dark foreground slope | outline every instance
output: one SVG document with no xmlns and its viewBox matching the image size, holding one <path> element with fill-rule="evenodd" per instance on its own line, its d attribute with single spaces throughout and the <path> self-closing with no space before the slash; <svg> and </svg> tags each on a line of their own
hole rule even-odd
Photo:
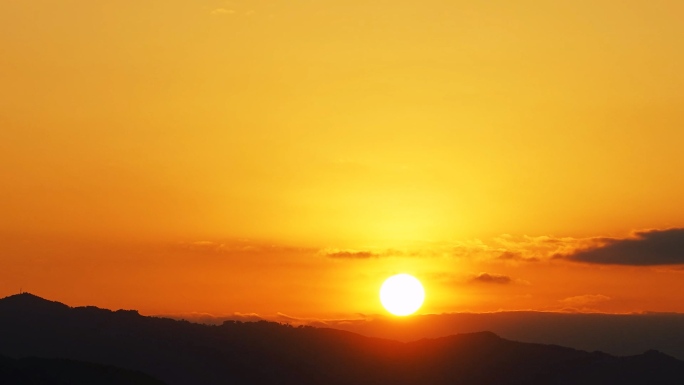
<svg viewBox="0 0 684 385">
<path fill-rule="evenodd" d="M 0 356 L 0 384 L 7 385 L 89 385 L 93 384 L 104 385 L 165 385 L 162 382 L 142 373 L 109 366 L 62 359 L 50 359 L 33 357 L 18 359 L 12 359 Z"/>
<path fill-rule="evenodd" d="M 101 363 L 145 372 L 170 384 L 331 384 L 467 384 L 471 385 L 546 384 L 684 384 L 684 362 L 654 351 L 636 356 L 619 358 L 600 353 L 591 353 L 555 346 L 519 343 L 502 339 L 491 333 L 474 333 L 408 343 L 369 338 L 334 329 L 296 328 L 267 322 L 247 323 L 227 322 L 217 327 L 167 319 L 141 316 L 135 311 L 112 311 L 89 307 L 73 308 L 26 294 L 0 299 L 0 353 L 12 357 L 56 357 Z"/>
</svg>

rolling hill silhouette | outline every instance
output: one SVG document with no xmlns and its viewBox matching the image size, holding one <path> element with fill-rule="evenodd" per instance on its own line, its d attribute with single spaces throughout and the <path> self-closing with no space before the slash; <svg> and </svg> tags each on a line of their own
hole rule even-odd
<svg viewBox="0 0 684 385">
<path fill-rule="evenodd" d="M 71 307 L 26 293 L 0 299 L 0 354 L 15 358 L 31 356 L 86 361 L 144 372 L 171 385 L 222 384 L 458 384 L 481 385 L 546 384 L 645 384 L 684 384 L 684 362 L 655 351 L 629 357 L 616 357 L 598 352 L 590 353 L 562 347 L 509 341 L 488 332 L 456 335 L 437 339 L 426 339 L 408 343 L 370 338 L 341 330 L 307 327 L 295 327 L 262 321 L 253 323 L 225 322 L 219 326 L 195 324 L 185 321 L 140 316 L 136 311 L 113 311 L 91 307 Z"/>
</svg>

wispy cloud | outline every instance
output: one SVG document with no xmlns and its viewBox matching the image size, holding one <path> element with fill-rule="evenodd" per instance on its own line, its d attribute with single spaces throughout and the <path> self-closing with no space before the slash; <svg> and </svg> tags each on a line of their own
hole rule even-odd
<svg viewBox="0 0 684 385">
<path fill-rule="evenodd" d="M 521 252 L 503 251 L 498 257 L 499 260 L 507 261 L 530 262 L 536 262 L 540 261 L 540 257 L 525 257 Z"/>
<path fill-rule="evenodd" d="M 555 255 L 569 253 L 579 248 L 595 244 L 598 238 L 583 238 L 540 236 L 516 235 L 504 234 L 484 241 L 476 239 L 464 242 L 456 242 L 451 246 L 450 255 L 455 258 L 463 258 L 483 262 L 512 264 L 517 265 L 523 263 L 532 263 L 546 261 L 552 259 Z"/>
<path fill-rule="evenodd" d="M 500 261 L 519 263 L 520 262 L 537 262 L 550 259 L 556 255 L 569 253 L 579 248 L 595 244 L 599 238 L 580 238 L 564 237 L 542 236 L 517 236 L 505 234 L 495 238 L 491 242 L 491 255 L 493 259 Z"/>
<path fill-rule="evenodd" d="M 220 8 L 215 8 L 217 9 L 213 9 L 211 12 L 212 15 L 231 15 L 236 13 L 236 11 L 232 9 Z"/>
<path fill-rule="evenodd" d="M 347 250 L 343 251 L 324 251 L 324 253 L 327 257 L 339 259 L 363 259 L 376 258 L 380 256 L 380 254 L 375 252 L 367 251 L 352 251 Z"/>
<path fill-rule="evenodd" d="M 250 254 L 273 253 L 307 253 L 316 251 L 316 249 L 303 247 L 298 247 L 280 244 L 237 239 L 239 240 L 213 241 L 203 241 L 185 242 L 174 245 L 177 249 L 207 254 Z"/>
<path fill-rule="evenodd" d="M 546 236 L 536 237 L 503 235 L 498 237 L 484 241 L 477 239 L 463 240 L 444 243 L 427 243 L 418 245 L 405 249 L 340 249 L 330 248 L 321 250 L 321 254 L 329 258 L 346 259 L 365 259 L 389 257 L 420 258 L 452 258 L 483 262 L 496 262 L 514 264 L 538 262 L 550 259 L 556 254 L 573 250 L 591 242 L 586 239 L 564 238 L 555 238 Z"/>
<path fill-rule="evenodd" d="M 584 295 L 569 297 L 559 301 L 570 306 L 574 306 L 581 307 L 596 304 L 601 302 L 605 302 L 611 300 L 611 297 L 599 294 L 587 294 L 589 295 Z"/>
<path fill-rule="evenodd" d="M 427 250 L 423 252 L 415 251 L 410 251 L 391 249 L 382 249 L 378 250 L 364 249 L 360 250 L 352 249 L 345 249 L 327 248 L 319 251 L 319 253 L 329 258 L 338 259 L 365 259 L 391 257 L 414 257 L 427 256 L 433 254 Z"/>
</svg>

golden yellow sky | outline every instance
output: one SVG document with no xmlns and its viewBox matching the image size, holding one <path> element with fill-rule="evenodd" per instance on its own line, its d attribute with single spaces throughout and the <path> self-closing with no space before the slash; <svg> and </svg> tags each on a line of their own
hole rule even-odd
<svg viewBox="0 0 684 385">
<path fill-rule="evenodd" d="M 684 226 L 684 74 L 684 3 L 675 1 L 367 1 L 309 0 L 263 1 L 146 0 L 142 1 L 0 0 L 0 273 L 0 295 L 24 289 L 65 302 L 140 309 L 144 312 L 282 313 L 326 317 L 381 312 L 376 290 L 389 273 L 404 271 L 419 275 L 428 293 L 423 312 L 574 308 L 615 312 L 648 310 L 683 311 L 681 263 L 594 263 L 557 257 L 600 244 L 600 237 L 639 239 L 632 231 L 651 229 L 667 234 Z M 540 246 L 544 239 L 563 248 Z M 673 247 L 684 255 L 679 237 Z M 483 272 L 493 279 L 478 282 Z"/>
</svg>

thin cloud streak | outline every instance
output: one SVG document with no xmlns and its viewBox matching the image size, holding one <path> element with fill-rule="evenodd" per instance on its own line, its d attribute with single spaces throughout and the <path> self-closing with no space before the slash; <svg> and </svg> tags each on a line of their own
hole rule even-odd
<svg viewBox="0 0 684 385">
<path fill-rule="evenodd" d="M 509 284 L 513 283 L 513 279 L 510 277 L 505 275 L 493 274 L 483 272 L 472 278 L 470 282 L 476 283 L 499 284 Z"/>
<path fill-rule="evenodd" d="M 602 302 L 605 302 L 611 300 L 611 297 L 599 294 L 590 294 L 586 295 L 582 295 L 570 297 L 561 300 L 560 302 L 573 306 L 585 306 Z"/>
<path fill-rule="evenodd" d="M 363 259 L 376 258 L 380 256 L 380 254 L 368 251 L 330 251 L 325 253 L 326 256 L 330 258 L 341 259 Z"/>
<path fill-rule="evenodd" d="M 212 10 L 211 13 L 213 15 L 231 15 L 236 13 L 236 11 L 231 9 L 219 8 Z"/>
</svg>

